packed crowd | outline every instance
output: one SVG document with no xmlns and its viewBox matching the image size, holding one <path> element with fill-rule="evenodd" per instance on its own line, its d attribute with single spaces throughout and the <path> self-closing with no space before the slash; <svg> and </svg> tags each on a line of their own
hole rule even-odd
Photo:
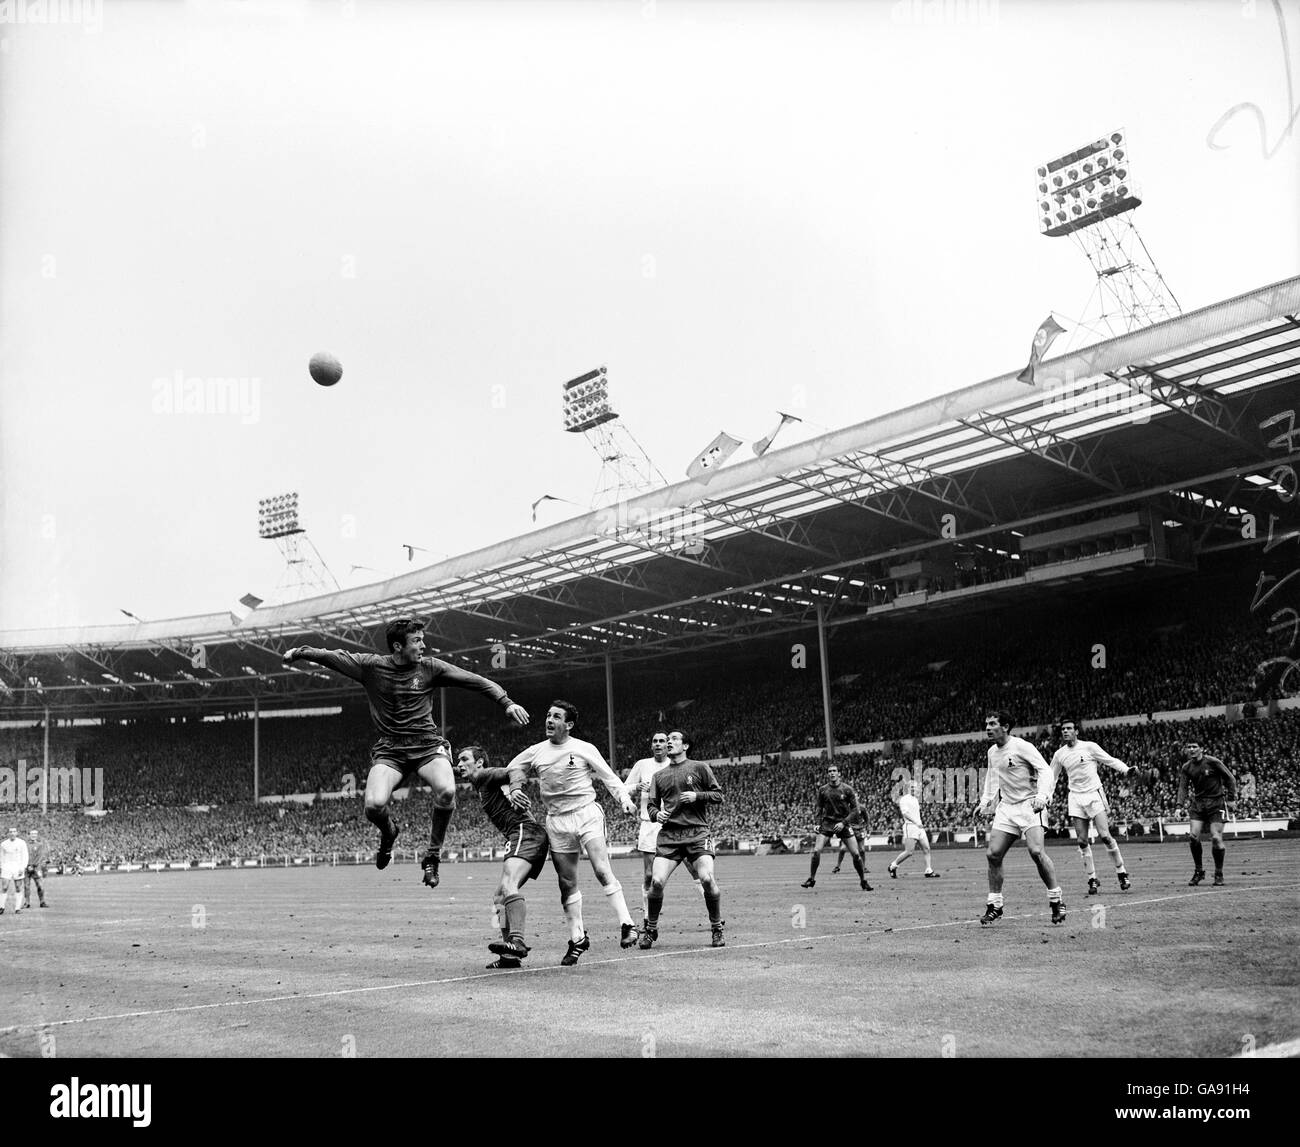
<svg viewBox="0 0 1300 1147">
<path fill-rule="evenodd" d="M 295 856 L 370 855 L 376 834 L 363 815 L 360 798 L 316 799 L 309 803 L 226 803 L 204 807 L 141 807 L 94 817 L 61 808 L 42 818 L 27 810 L 15 810 L 23 833 L 39 826 L 51 842 L 56 863 L 111 863 Z M 1133 767 L 1160 771 L 1154 783 L 1102 768 L 1101 777 L 1112 806 L 1111 822 L 1143 831 L 1158 818 L 1178 819 L 1176 745 L 1193 738 L 1231 767 L 1239 782 L 1238 817 L 1296 817 L 1300 806 L 1300 714 L 1288 711 L 1272 719 L 1229 723 L 1218 720 L 1084 728 L 1083 736 Z M 879 753 L 839 753 L 834 760 L 861 800 L 870 832 L 893 833 L 899 828 L 895 802 L 901 777 L 920 777 L 922 818 L 933 831 L 973 826 L 986 747 L 981 740 L 936 745 L 896 746 Z M 724 840 L 802 839 L 813 832 L 817 789 L 825 782 L 825 758 L 779 755 L 754 763 L 720 765 L 717 770 L 727 798 L 712 818 L 715 835 Z M 447 847 L 481 849 L 500 843 L 469 788 L 462 788 Z M 400 844 L 417 850 L 427 829 L 431 807 L 424 789 L 417 787 L 395 806 L 395 818 L 407 830 Z M 636 826 L 599 787 L 612 841 L 631 843 Z M 1049 824 L 1065 831 L 1067 785 L 1061 779 L 1048 812 Z M 1018 730 L 1050 758 L 1057 745 L 1047 728 Z"/>
</svg>

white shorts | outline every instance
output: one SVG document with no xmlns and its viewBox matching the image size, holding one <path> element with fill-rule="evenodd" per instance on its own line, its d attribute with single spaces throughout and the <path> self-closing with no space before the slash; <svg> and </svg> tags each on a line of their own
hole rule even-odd
<svg viewBox="0 0 1300 1147">
<path fill-rule="evenodd" d="M 1026 830 L 1034 828 L 1045 828 L 1043 812 L 1033 810 L 1033 797 L 1017 803 L 999 802 L 992 825 L 993 831 L 1000 831 L 1017 836 L 1022 836 Z"/>
<path fill-rule="evenodd" d="M 1076 793 L 1071 791 L 1068 796 L 1068 815 L 1072 818 L 1080 818 L 1090 821 L 1097 816 L 1109 812 L 1109 805 L 1103 790 L 1098 789 L 1083 793 Z"/>
<path fill-rule="evenodd" d="M 595 839 L 605 843 L 605 818 L 600 805 L 594 802 L 574 812 L 547 815 L 545 825 L 551 852 L 566 854 L 577 854 L 588 841 Z"/>
<path fill-rule="evenodd" d="M 640 852 L 652 855 L 656 853 L 658 837 L 662 826 L 660 822 L 652 820 L 640 822 L 639 833 L 636 848 Z"/>
<path fill-rule="evenodd" d="M 916 826 L 908 822 L 904 822 L 902 838 L 904 843 L 911 840 L 928 847 L 929 843 L 927 831 L 922 827 Z"/>
</svg>

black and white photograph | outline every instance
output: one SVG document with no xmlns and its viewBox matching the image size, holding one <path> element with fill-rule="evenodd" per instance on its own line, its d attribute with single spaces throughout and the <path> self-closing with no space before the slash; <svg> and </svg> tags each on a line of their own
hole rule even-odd
<svg viewBox="0 0 1300 1147">
<path fill-rule="evenodd" d="M 0 0 L 0 1054 L 43 1072 L 20 1102 L 32 1119 L 165 1127 L 169 1080 L 207 1095 L 202 1078 L 143 1070 L 166 1060 L 268 1081 L 269 1061 L 336 1061 L 331 1078 L 386 1087 L 393 1060 L 870 1060 L 867 1070 L 977 1071 L 1065 1060 L 1100 1127 L 1166 1122 L 1226 1134 L 1268 1101 L 1268 1062 L 1300 1055 L 1300 2 L 1265 0 Z M 628 1095 L 600 1107 L 640 1134 L 645 1108 Z M 977 1112 L 995 1077 L 977 1073 L 960 1106 Z"/>
</svg>

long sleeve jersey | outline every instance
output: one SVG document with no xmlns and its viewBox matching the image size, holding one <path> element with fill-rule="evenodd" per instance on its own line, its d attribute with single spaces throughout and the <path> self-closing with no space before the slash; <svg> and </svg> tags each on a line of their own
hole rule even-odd
<svg viewBox="0 0 1300 1147">
<path fill-rule="evenodd" d="M 1180 772 L 1177 805 L 1186 806 L 1188 793 L 1199 803 L 1207 804 L 1226 800 L 1235 802 L 1237 792 L 1235 778 L 1220 759 L 1204 754 L 1199 761 L 1187 760 Z"/>
<path fill-rule="evenodd" d="M 708 808 L 713 804 L 721 804 L 724 800 L 723 792 L 711 768 L 706 764 L 688 759 L 670 764 L 653 775 L 647 808 L 652 819 L 657 819 L 661 808 L 667 808 L 670 817 L 662 824 L 658 839 L 660 843 L 685 843 L 707 838 L 709 829 Z M 681 794 L 688 791 L 695 793 L 695 799 L 684 804 L 681 800 Z"/>
<path fill-rule="evenodd" d="M 433 737 L 439 732 L 432 715 L 434 691 L 444 686 L 475 690 L 506 708 L 512 703 L 502 687 L 486 678 L 433 657 L 426 657 L 411 665 L 398 665 L 391 656 L 303 647 L 299 652 L 300 659 L 316 663 L 359 682 L 366 691 L 373 723 L 382 735 L 397 737 Z"/>
<path fill-rule="evenodd" d="M 521 788 L 530 775 L 538 779 L 541 798 L 548 814 L 558 815 L 576 811 L 596 801 L 593 778 L 599 779 L 620 804 L 625 796 L 622 783 L 595 746 L 579 738 L 567 737 L 560 745 L 553 744 L 549 739 L 529 747 L 515 757 L 508 765 L 511 789 Z"/>
<path fill-rule="evenodd" d="M 820 788 L 818 794 L 816 816 L 820 823 L 836 823 L 848 821 L 851 815 L 859 811 L 860 806 L 855 792 L 849 785 L 842 783 L 836 787 L 828 784 Z"/>
<path fill-rule="evenodd" d="M 1084 793 L 1094 791 L 1102 787 L 1097 765 L 1104 765 L 1127 775 L 1130 766 L 1108 754 L 1095 742 L 1078 740 L 1074 746 L 1062 745 L 1052 757 L 1053 788 L 1063 768 L 1067 774 L 1070 793 Z"/>
<path fill-rule="evenodd" d="M 1055 779 L 1050 767 L 1033 744 L 1019 737 L 1009 736 L 1004 745 L 990 744 L 988 751 L 988 768 L 981 802 L 988 805 L 999 792 L 1003 801 L 1010 804 L 1019 803 L 1038 796 L 1045 802 L 1050 801 Z"/>
</svg>

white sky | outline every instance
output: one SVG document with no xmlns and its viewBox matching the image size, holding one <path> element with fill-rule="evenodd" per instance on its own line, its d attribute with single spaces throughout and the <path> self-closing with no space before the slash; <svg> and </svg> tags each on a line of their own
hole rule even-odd
<svg viewBox="0 0 1300 1147">
<path fill-rule="evenodd" d="M 309 534 L 345 587 L 408 568 L 402 542 L 460 554 L 531 529 L 529 503 L 546 492 L 587 504 L 600 466 L 586 442 L 561 430 L 561 382 L 605 362 L 617 410 L 671 481 L 720 428 L 752 442 L 770 430 L 779 408 L 807 417 L 778 446 L 1021 367 L 1044 314 L 1080 315 L 1093 276 L 1072 243 L 1037 234 L 1034 166 L 1119 126 L 1129 130 L 1144 241 L 1187 310 L 1300 271 L 1300 129 L 1292 130 L 1277 12 L 1268 2 L 704 3 L 682 0 L 570 3 L 105 3 L 98 24 L 22 22 L 17 0 L 0 32 L 0 629 L 121 621 L 120 607 L 149 619 L 222 609 L 247 590 L 267 598 L 281 576 L 279 553 L 255 534 L 257 498 L 296 488 Z M 249 378 L 247 413 L 159 413 L 156 379 Z M 331 391 L 311 384 L 305 363 L 317 349 L 339 355 L 345 379 Z M 1209 149 L 1206 135 L 1225 111 L 1248 100 L 1263 112 L 1266 160 L 1253 114 L 1236 115 Z M 1291 71 L 1300 76 L 1300 9 L 1290 5 Z M 552 503 L 538 525 L 578 512 Z"/>
</svg>

